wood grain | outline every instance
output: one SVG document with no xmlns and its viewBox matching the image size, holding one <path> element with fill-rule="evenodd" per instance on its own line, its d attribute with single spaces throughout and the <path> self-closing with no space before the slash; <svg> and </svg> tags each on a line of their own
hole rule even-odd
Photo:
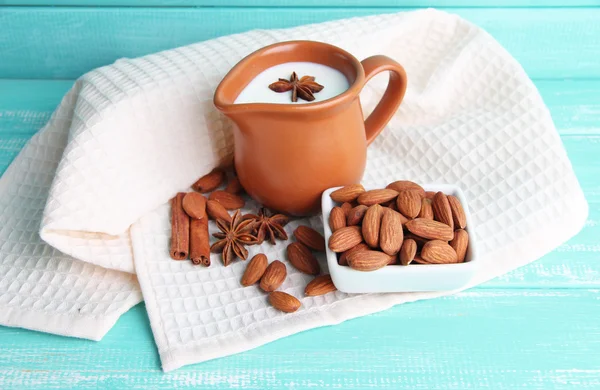
<svg viewBox="0 0 600 390">
<path fill-rule="evenodd" d="M 259 7 L 167 8 L 5 7 L 0 9 L 0 60 L 0 78 L 34 78 L 73 79 L 96 67 L 109 64 L 121 57 L 133 57 L 229 34 L 260 28 L 280 28 L 355 16 L 402 11 L 409 8 L 362 7 L 352 8 L 263 8 Z M 600 8 L 540 8 L 536 10 L 516 8 L 448 8 L 452 11 L 484 28 L 509 50 L 522 64 L 532 78 L 550 78 L 558 75 L 562 78 L 581 78 L 600 77 L 600 46 L 597 41 L 600 34 Z"/>
</svg>

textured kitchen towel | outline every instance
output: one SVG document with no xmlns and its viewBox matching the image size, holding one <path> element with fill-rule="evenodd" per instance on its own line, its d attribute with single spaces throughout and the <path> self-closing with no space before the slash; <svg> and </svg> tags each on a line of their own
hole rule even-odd
<svg viewBox="0 0 600 390">
<path fill-rule="evenodd" d="M 365 185 L 382 185 L 392 179 L 455 183 L 465 189 L 480 245 L 481 263 L 474 285 L 533 261 L 573 236 L 583 225 L 588 208 L 546 106 L 519 64 L 487 33 L 456 16 L 433 10 L 365 17 L 281 30 L 257 31 L 225 37 L 132 60 L 124 59 L 84 75 L 67 95 L 48 125 L 28 144 L 0 181 L 0 271 L 0 323 L 87 338 L 99 338 L 121 314 L 140 299 L 139 281 L 164 370 L 242 351 L 293 333 L 382 310 L 399 303 L 438 296 L 443 293 L 367 294 L 351 295 L 338 292 L 319 297 L 303 298 L 303 289 L 309 278 L 288 266 L 289 276 L 281 289 L 302 299 L 302 309 L 287 315 L 272 309 L 256 286 L 243 287 L 238 283 L 246 263 L 223 267 L 215 254 L 210 268 L 195 267 L 189 262 L 173 262 L 167 253 L 170 233 L 168 199 L 217 165 L 231 161 L 232 147 L 231 123 L 213 108 L 212 97 L 216 86 L 228 70 L 249 52 L 274 42 L 295 39 L 319 40 L 341 46 L 359 58 L 385 53 L 405 66 L 409 80 L 406 98 L 397 114 L 369 149 Z M 360 96 L 366 113 L 375 106 L 387 83 L 383 74 L 367 85 Z M 285 243 L 251 248 L 251 254 L 264 250 L 270 260 L 284 259 Z M 322 222 L 317 217 L 293 222 L 286 228 L 289 234 L 300 222 L 321 228 Z M 246 209 L 255 211 L 256 205 L 250 202 Z"/>
</svg>

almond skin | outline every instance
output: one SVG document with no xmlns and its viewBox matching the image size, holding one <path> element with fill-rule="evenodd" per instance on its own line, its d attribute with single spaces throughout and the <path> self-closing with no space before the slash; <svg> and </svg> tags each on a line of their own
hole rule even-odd
<svg viewBox="0 0 600 390">
<path fill-rule="evenodd" d="M 425 198 L 432 200 L 433 200 L 434 197 L 436 193 L 435 191 L 426 191 L 425 194 Z"/>
<path fill-rule="evenodd" d="M 352 248 L 361 243 L 363 240 L 360 227 L 356 226 L 348 226 L 338 230 L 332 234 L 329 240 L 329 248 L 336 253 L 343 252 Z"/>
<path fill-rule="evenodd" d="M 185 195 L 182 202 L 182 206 L 185 212 L 192 218 L 197 219 L 201 219 L 206 217 L 206 198 L 202 195 L 196 192 L 192 192 Z"/>
<path fill-rule="evenodd" d="M 406 223 L 406 227 L 408 231 L 418 236 L 426 239 L 435 240 L 450 241 L 454 236 L 453 229 L 449 226 L 441 222 L 421 218 L 417 218 Z"/>
<path fill-rule="evenodd" d="M 311 228 L 307 226 L 300 226 L 294 231 L 294 235 L 297 241 L 303 244 L 309 248 L 316 251 L 321 252 L 325 252 L 325 240 L 322 234 Z"/>
<path fill-rule="evenodd" d="M 230 210 L 236 210 L 241 208 L 246 204 L 243 198 L 237 195 L 233 194 L 223 191 L 215 191 L 210 194 L 209 199 L 216 201 L 222 205 L 225 209 Z"/>
<path fill-rule="evenodd" d="M 432 204 L 432 200 L 427 198 L 423 198 L 421 202 L 421 206 L 420 211 L 417 218 L 421 218 L 433 220 L 434 218 Z"/>
<path fill-rule="evenodd" d="M 344 211 L 341 207 L 332 207 L 329 218 L 329 225 L 333 233 L 337 230 L 346 226 L 346 215 Z"/>
<path fill-rule="evenodd" d="M 348 265 L 352 268 L 361 271 L 373 271 L 384 267 L 390 263 L 390 256 L 382 252 L 378 251 L 370 250 L 365 251 L 361 251 L 355 252 L 349 255 L 347 259 L 348 261 Z"/>
<path fill-rule="evenodd" d="M 404 237 L 402 223 L 402 216 L 397 212 L 388 208 L 383 210 L 382 220 L 381 221 L 379 245 L 382 251 L 389 255 L 394 256 L 398 253 L 401 247 Z"/>
<path fill-rule="evenodd" d="M 412 239 L 405 239 L 400 250 L 399 257 L 401 265 L 408 265 L 414 260 L 417 250 L 417 243 Z"/>
<path fill-rule="evenodd" d="M 347 226 L 353 226 L 358 225 L 361 223 L 364 216 L 368 208 L 368 206 L 362 205 L 358 205 L 350 210 L 348 213 L 347 220 L 346 222 Z"/>
<path fill-rule="evenodd" d="M 275 291 L 270 293 L 268 299 L 270 304 L 275 308 L 283 312 L 290 313 L 297 311 L 301 307 L 301 303 L 298 299 L 291 295 L 284 292 L 279 291 Z"/>
<path fill-rule="evenodd" d="M 261 276 L 260 287 L 264 292 L 270 292 L 276 290 L 284 282 L 287 275 L 287 271 L 285 265 L 280 260 L 276 260 L 269 264 L 262 277 Z"/>
<path fill-rule="evenodd" d="M 193 185 L 192 183 L 192 188 L 196 191 L 203 193 L 209 192 L 214 190 L 220 186 L 224 182 L 225 178 L 225 172 L 218 168 L 214 169 L 214 170 L 198 179 Z"/>
<path fill-rule="evenodd" d="M 287 250 L 287 258 L 289 262 L 297 269 L 302 272 L 311 275 L 317 275 L 320 271 L 320 267 L 318 262 L 316 258 L 313 254 L 308 247 L 303 244 L 298 242 L 295 242 L 288 245 Z"/>
<path fill-rule="evenodd" d="M 359 196 L 357 200 L 359 204 L 367 206 L 384 203 L 389 201 L 393 199 L 398 195 L 397 191 L 390 189 L 376 189 L 374 190 L 370 190 L 363 193 Z"/>
<path fill-rule="evenodd" d="M 411 239 L 416 242 L 417 246 L 417 252 L 420 251 L 423 246 L 423 245 L 429 240 L 415 235 L 409 232 L 410 233 L 406 233 L 404 237 L 404 240 Z"/>
<path fill-rule="evenodd" d="M 267 269 L 268 263 L 267 257 L 264 254 L 260 253 L 255 255 L 252 259 L 248 264 L 241 280 L 241 284 L 244 286 L 249 286 L 254 284 L 259 281 Z"/>
<path fill-rule="evenodd" d="M 378 204 L 369 207 L 364 216 L 362 223 L 362 233 L 364 240 L 370 247 L 375 248 L 379 248 L 379 241 L 381 222 L 384 208 Z"/>
<path fill-rule="evenodd" d="M 308 283 L 305 289 L 305 296 L 318 296 L 333 292 L 337 290 L 329 274 L 318 276 Z"/>
<path fill-rule="evenodd" d="M 413 219 L 419 214 L 421 207 L 421 197 L 419 193 L 415 191 L 407 190 L 399 192 L 396 203 L 399 212 L 409 219 Z"/>
<path fill-rule="evenodd" d="M 352 204 L 348 202 L 344 202 L 340 207 L 344 212 L 345 216 L 347 217 L 350 211 L 353 207 Z"/>
<path fill-rule="evenodd" d="M 223 206 L 218 202 L 214 200 L 209 199 L 206 204 L 206 211 L 209 216 L 214 220 L 221 219 L 231 223 L 231 216 Z"/>
<path fill-rule="evenodd" d="M 449 203 L 453 219 L 454 227 L 458 229 L 464 229 L 467 223 L 466 220 L 466 216 L 463 208 L 458 198 L 448 194 L 447 199 Z"/>
<path fill-rule="evenodd" d="M 363 242 L 348 250 L 343 252 L 340 256 L 338 260 L 338 264 L 344 266 L 348 266 L 347 257 L 350 255 L 355 252 L 361 251 L 365 251 L 371 249 Z"/>
<path fill-rule="evenodd" d="M 426 243 L 423 247 L 421 251 L 421 255 L 422 259 L 431 264 L 436 264 L 457 263 L 457 254 L 455 250 L 446 242 L 438 240 L 433 240 Z"/>
<path fill-rule="evenodd" d="M 448 244 L 454 249 L 457 255 L 457 261 L 460 263 L 464 262 L 469 242 L 469 236 L 467 231 L 461 229 L 454 231 L 454 237 L 452 241 Z"/>
<path fill-rule="evenodd" d="M 399 259 L 398 255 L 394 255 L 392 256 L 388 255 L 389 260 L 387 265 L 395 265 L 399 264 Z"/>
<path fill-rule="evenodd" d="M 453 221 L 452 214 L 448 200 L 445 194 L 441 192 L 437 192 L 434 197 L 432 203 L 432 207 L 434 215 L 434 219 L 447 225 L 454 231 L 454 225 Z"/>
<path fill-rule="evenodd" d="M 360 194 L 364 193 L 365 191 L 364 187 L 360 184 L 353 184 L 341 188 L 332 192 L 330 196 L 333 201 L 341 203 L 346 202 L 352 202 L 356 200 Z"/>
<path fill-rule="evenodd" d="M 243 188 L 237 176 L 231 179 L 228 183 L 224 191 L 233 194 L 237 194 L 241 192 L 242 192 Z"/>
<path fill-rule="evenodd" d="M 386 188 L 395 190 L 398 192 L 409 190 L 414 191 L 418 193 L 420 197 L 424 197 L 425 195 L 425 191 L 421 186 L 416 183 L 409 181 L 399 180 L 401 181 L 396 181 L 389 184 Z"/>
</svg>

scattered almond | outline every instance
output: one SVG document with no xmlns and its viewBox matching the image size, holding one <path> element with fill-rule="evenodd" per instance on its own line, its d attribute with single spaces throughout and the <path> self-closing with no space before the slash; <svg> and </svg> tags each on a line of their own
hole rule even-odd
<svg viewBox="0 0 600 390">
<path fill-rule="evenodd" d="M 425 196 L 425 190 L 419 185 L 418 184 L 411 181 L 406 181 L 400 180 L 402 181 L 396 181 L 392 183 L 388 184 L 386 188 L 395 190 L 399 192 L 407 190 L 414 191 L 419 194 L 420 198 Z"/>
<path fill-rule="evenodd" d="M 225 172 L 219 168 L 214 169 L 214 170 L 198 179 L 192 186 L 194 190 L 199 192 L 204 193 L 212 191 L 219 187 L 224 181 L 225 177 Z"/>
<path fill-rule="evenodd" d="M 369 250 L 364 251 L 359 251 L 352 253 L 347 257 L 348 265 L 352 268 L 361 271 L 373 271 L 385 267 L 391 261 L 390 256 L 385 253 L 379 251 Z"/>
<path fill-rule="evenodd" d="M 225 209 L 230 210 L 236 210 L 241 208 L 246 204 L 243 198 L 237 195 L 233 194 L 223 191 L 215 191 L 210 194 L 209 199 L 216 201 L 222 205 Z"/>
<path fill-rule="evenodd" d="M 332 192 L 330 196 L 333 201 L 341 203 L 346 202 L 352 202 L 356 200 L 361 193 L 365 192 L 364 187 L 360 184 L 353 184 L 341 188 Z"/>
<path fill-rule="evenodd" d="M 364 216 L 362 223 L 362 233 L 364 240 L 370 247 L 375 248 L 379 247 L 379 240 L 380 230 L 382 215 L 384 208 L 378 204 L 369 207 Z"/>
<path fill-rule="evenodd" d="M 396 203 L 399 212 L 409 219 L 415 218 L 419 214 L 421 207 L 421 197 L 419 193 L 415 191 L 408 190 L 404 190 L 399 192 Z"/>
<path fill-rule="evenodd" d="M 347 220 L 347 226 L 353 226 L 358 225 L 361 223 L 364 216 L 368 208 L 368 206 L 364 205 L 358 205 L 350 210 L 348 213 Z"/>
<path fill-rule="evenodd" d="M 398 192 L 394 190 L 390 189 L 375 189 L 364 192 L 360 195 L 357 200 L 359 204 L 369 206 L 376 204 L 384 203 L 393 199 L 398 196 Z"/>
<path fill-rule="evenodd" d="M 417 218 L 421 218 L 433 220 L 434 218 L 432 206 L 432 200 L 427 198 L 423 198 L 421 202 L 421 206 L 420 211 Z"/>
<path fill-rule="evenodd" d="M 243 188 L 237 176 L 234 176 L 228 183 L 224 191 L 233 194 L 237 194 L 241 192 L 242 192 Z"/>
<path fill-rule="evenodd" d="M 400 250 L 399 255 L 400 263 L 403 265 L 408 265 L 414 260 L 417 250 L 417 243 L 412 239 L 405 239 Z"/>
<path fill-rule="evenodd" d="M 453 230 L 451 227 L 441 222 L 422 218 L 417 218 L 406 223 L 406 228 L 412 233 L 420 237 L 432 240 L 450 241 L 454 237 Z"/>
<path fill-rule="evenodd" d="M 454 231 L 454 237 L 452 241 L 448 244 L 454 249 L 457 255 L 457 261 L 460 263 L 464 262 L 466 255 L 468 247 L 469 241 L 469 236 L 467 231 L 461 229 Z"/>
<path fill-rule="evenodd" d="M 199 193 L 195 192 L 190 192 L 183 197 L 182 206 L 185 212 L 192 218 L 197 219 L 201 219 L 206 217 L 206 198 Z"/>
<path fill-rule="evenodd" d="M 288 245 L 287 250 L 287 258 L 294 267 L 300 271 L 307 274 L 312 275 L 317 275 L 320 271 L 320 267 L 318 262 L 316 258 L 309 248 L 303 244 L 299 242 L 295 242 Z"/>
<path fill-rule="evenodd" d="M 437 192 L 434 197 L 432 203 L 432 207 L 434 215 L 434 219 L 447 225 L 454 231 L 454 226 L 451 209 L 446 195 L 442 192 Z"/>
<path fill-rule="evenodd" d="M 278 291 L 274 291 L 269 294 L 269 303 L 275 308 L 283 312 L 290 313 L 297 311 L 300 307 L 301 303 L 298 299 L 291 295 L 284 292 Z"/>
<path fill-rule="evenodd" d="M 447 195 L 447 199 L 449 203 L 452 215 L 454 226 L 455 228 L 464 229 L 466 226 L 466 216 L 463 208 L 458 198 L 452 195 Z"/>
<path fill-rule="evenodd" d="M 421 251 L 421 255 L 422 259 L 431 264 L 436 264 L 457 263 L 457 253 L 447 242 L 438 240 L 431 240 L 426 243 L 423 247 Z"/>
<path fill-rule="evenodd" d="M 307 226 L 300 226 L 294 231 L 294 235 L 297 241 L 305 245 L 309 248 L 316 251 L 321 252 L 325 252 L 325 240 L 322 234 L 311 228 Z"/>
<path fill-rule="evenodd" d="M 209 199 L 206 204 L 206 211 L 209 216 L 214 220 L 221 219 L 231 223 L 231 216 L 223 206 L 218 202 L 214 200 Z"/>
<path fill-rule="evenodd" d="M 266 292 L 270 292 L 276 290 L 284 282 L 287 275 L 287 271 L 285 265 L 280 260 L 275 260 L 269 264 L 262 277 L 260 281 L 260 288 Z"/>
<path fill-rule="evenodd" d="M 340 207 L 335 206 L 337 207 L 332 208 L 329 218 L 329 225 L 331 229 L 332 233 L 339 229 L 346 226 L 346 216 L 343 209 Z"/>
<path fill-rule="evenodd" d="M 362 251 L 370 250 L 369 246 L 363 242 L 348 250 L 343 252 L 340 256 L 338 262 L 339 265 L 346 266 L 348 265 L 347 258 L 349 255 L 355 252 Z"/>
<path fill-rule="evenodd" d="M 329 274 L 318 276 L 308 283 L 305 289 L 305 296 L 318 296 L 333 292 L 337 290 Z"/>
<path fill-rule="evenodd" d="M 331 236 L 329 242 L 329 248 L 336 253 L 343 252 L 352 248 L 361 243 L 363 240 L 360 227 L 356 226 L 349 226 L 340 229 L 334 232 Z"/>
<path fill-rule="evenodd" d="M 264 254 L 260 253 L 255 255 L 252 259 L 248 264 L 241 280 L 241 284 L 244 286 L 249 286 L 254 284 L 259 281 L 267 269 L 268 263 L 267 257 Z"/>
<path fill-rule="evenodd" d="M 379 242 L 381 250 L 387 254 L 393 256 L 397 254 L 401 247 L 403 240 L 402 216 L 397 212 L 388 208 L 383 210 L 380 229 L 380 235 Z"/>
</svg>

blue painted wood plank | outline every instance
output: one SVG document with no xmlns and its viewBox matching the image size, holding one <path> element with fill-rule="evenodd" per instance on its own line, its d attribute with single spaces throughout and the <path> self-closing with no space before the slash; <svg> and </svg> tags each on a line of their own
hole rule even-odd
<svg viewBox="0 0 600 390">
<path fill-rule="evenodd" d="M 144 8 L 0 7 L 0 23 L 3 32 L 0 36 L 0 78 L 52 78 L 73 79 L 95 67 L 108 64 L 121 57 L 133 57 L 229 34 L 257 28 L 279 28 L 354 16 L 400 11 L 400 8 L 262 8 L 258 7 L 234 8 Z M 488 30 L 520 61 L 531 76 L 537 78 L 581 78 L 600 77 L 600 8 L 540 8 L 535 10 L 515 8 L 481 9 L 471 8 L 454 8 L 449 9 Z"/>
<path fill-rule="evenodd" d="M 335 326 L 311 330 L 282 339 L 250 351 L 163 374 L 143 305 L 139 305 L 124 315 L 101 342 L 83 341 L 18 329 L 0 327 L 0 388 L 130 388 L 161 388 L 192 387 L 226 389 L 338 388 L 343 389 L 456 389 L 479 388 L 502 389 L 564 389 L 568 388 L 593 389 L 600 387 L 600 331 L 599 291 L 595 290 L 472 290 L 455 296 L 397 306 L 387 311 L 353 320 Z"/>
</svg>

